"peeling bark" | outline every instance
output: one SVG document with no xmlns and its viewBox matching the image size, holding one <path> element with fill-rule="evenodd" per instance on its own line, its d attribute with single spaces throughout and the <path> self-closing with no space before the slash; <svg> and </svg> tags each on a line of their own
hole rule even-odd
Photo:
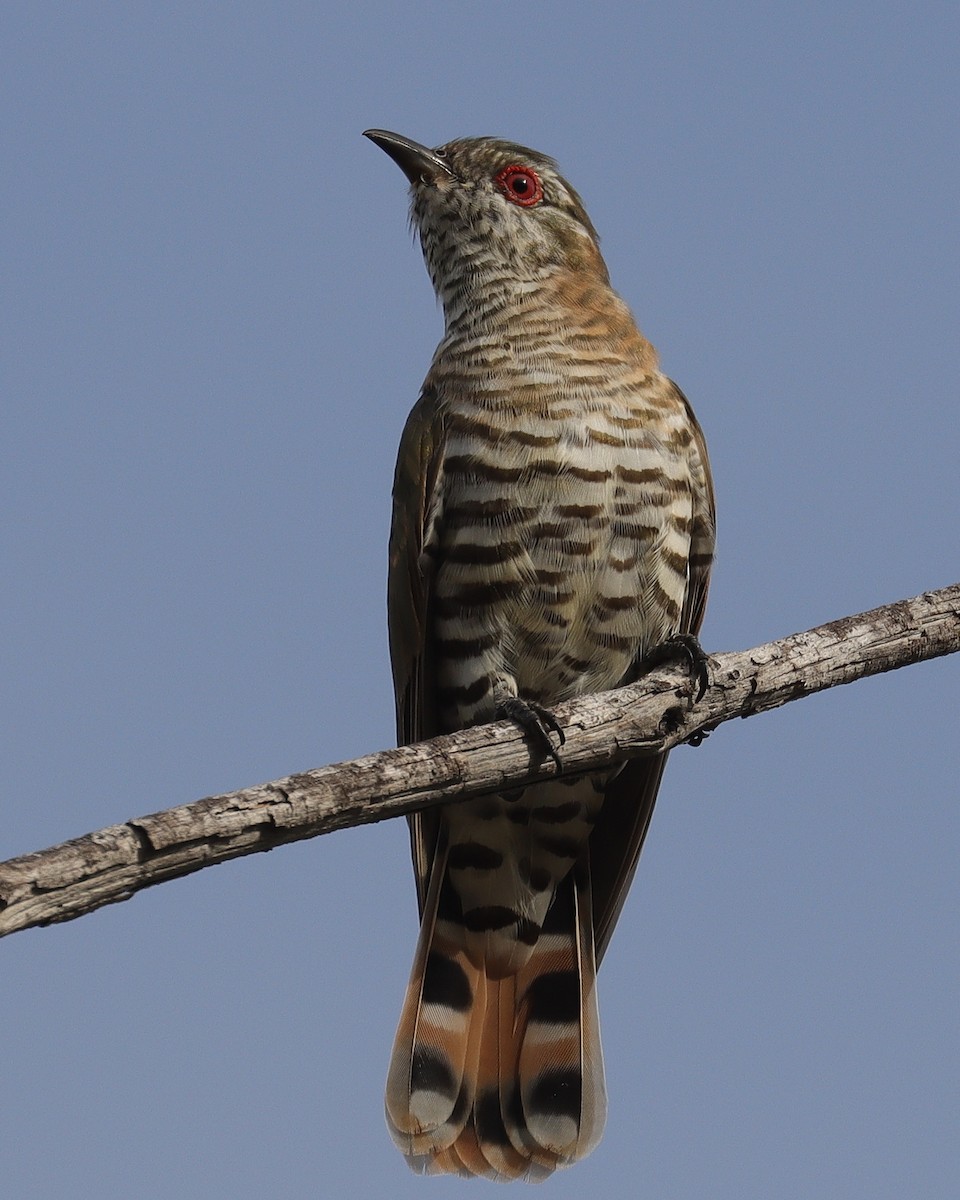
<svg viewBox="0 0 960 1200">
<path fill-rule="evenodd" d="M 72 919 L 104 905 L 125 900 L 141 889 L 227 860 L 332 831 L 547 778 L 557 772 L 552 759 L 532 759 L 530 747 L 513 725 L 501 722 L 309 771 L 138 818 L 0 864 L 0 934 Z M 567 738 L 562 755 L 564 773 L 575 774 L 688 742 L 696 743 L 727 720 L 767 711 L 815 692 L 960 650 L 960 583 L 750 649 L 710 656 L 710 685 L 701 700 L 693 705 L 691 680 L 682 667 L 656 670 L 631 687 L 585 697 L 554 710 Z"/>
</svg>

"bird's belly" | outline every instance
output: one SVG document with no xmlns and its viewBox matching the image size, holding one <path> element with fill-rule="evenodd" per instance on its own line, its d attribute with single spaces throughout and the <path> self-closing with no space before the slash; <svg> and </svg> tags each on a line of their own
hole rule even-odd
<svg viewBox="0 0 960 1200">
<path fill-rule="evenodd" d="M 480 460 L 450 480 L 443 540 L 437 554 L 435 621 L 440 708 L 445 727 L 456 728 L 494 716 L 493 692 L 499 684 L 527 699 L 550 705 L 581 694 L 617 686 L 644 652 L 677 629 L 686 581 L 691 502 L 689 486 L 664 472 L 660 447 L 633 446 L 628 456 L 577 447 L 550 459 L 529 454 L 519 466 L 494 466 Z"/>
</svg>

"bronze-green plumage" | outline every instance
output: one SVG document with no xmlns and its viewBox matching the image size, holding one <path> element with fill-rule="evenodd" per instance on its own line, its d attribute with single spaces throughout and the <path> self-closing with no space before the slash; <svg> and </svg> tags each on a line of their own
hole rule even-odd
<svg viewBox="0 0 960 1200">
<path fill-rule="evenodd" d="M 595 233 L 579 197 L 543 154 L 494 138 L 461 139 L 433 151 L 398 135 L 374 130 L 367 134 L 396 160 L 411 181 L 412 217 L 445 317 L 446 330 L 403 434 L 396 471 L 390 555 L 389 622 L 400 740 L 407 743 L 506 715 L 533 727 L 545 749 L 551 705 L 634 680 L 650 652 L 678 633 L 696 633 L 702 621 L 714 544 L 714 499 L 703 435 L 682 392 L 659 371 L 656 354 L 611 286 Z M 551 782 L 414 816 L 410 826 L 422 928 L 388 1077 L 386 1107 L 391 1133 L 415 1170 L 535 1180 L 588 1154 L 600 1138 L 606 1111 L 595 974 L 630 884 L 650 818 L 666 758 L 636 759 L 617 772 Z"/>
</svg>

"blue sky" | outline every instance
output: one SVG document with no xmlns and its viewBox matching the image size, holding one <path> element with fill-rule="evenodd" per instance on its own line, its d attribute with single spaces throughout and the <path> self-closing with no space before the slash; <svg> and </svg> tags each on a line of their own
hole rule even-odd
<svg viewBox="0 0 960 1200">
<path fill-rule="evenodd" d="M 708 649 L 737 649 L 957 580 L 959 573 L 958 9 L 945 4 L 405 4 L 7 3 L 0 10 L 1 397 L 0 436 L 2 858 L 130 817 L 387 746 L 394 738 L 384 619 L 385 553 L 394 449 L 442 326 L 417 249 L 410 244 L 403 176 L 360 132 L 376 125 L 434 144 L 465 134 L 496 133 L 552 153 L 587 202 L 616 285 L 695 407 L 710 444 L 718 496 L 720 548 L 703 640 Z M 543 1186 L 552 1195 L 751 1198 L 952 1196 L 960 1168 L 958 666 L 948 659 L 861 683 L 722 730 L 672 758 L 642 865 L 599 980 L 611 1108 L 605 1139 L 591 1158 Z M 415 900 L 403 826 L 393 821 L 206 870 L 65 926 L 18 935 L 0 945 L 4 1109 L 0 1172 L 10 1197 L 231 1198 L 368 1195 L 459 1197 L 488 1186 L 410 1176 L 383 1128 L 381 1087 L 415 939 Z"/>
</svg>

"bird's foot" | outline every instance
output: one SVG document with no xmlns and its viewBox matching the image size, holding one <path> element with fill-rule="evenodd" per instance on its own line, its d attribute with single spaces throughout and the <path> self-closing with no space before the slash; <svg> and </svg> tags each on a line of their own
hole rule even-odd
<svg viewBox="0 0 960 1200">
<path fill-rule="evenodd" d="M 649 651 L 640 664 L 646 671 L 668 662 L 681 661 L 685 662 L 697 686 L 693 699 L 693 703 L 700 702 L 710 683 L 709 663 L 710 659 L 703 649 L 696 635 L 687 633 L 677 633 L 667 638 Z"/>
<path fill-rule="evenodd" d="M 534 701 L 522 699 L 501 687 L 496 687 L 494 693 L 497 716 L 509 720 L 522 730 L 537 747 L 554 761 L 558 772 L 562 771 L 562 764 L 558 751 L 551 742 L 550 732 L 556 733 L 560 745 L 565 744 L 565 735 L 562 728 L 553 713 L 546 707 Z"/>
</svg>

